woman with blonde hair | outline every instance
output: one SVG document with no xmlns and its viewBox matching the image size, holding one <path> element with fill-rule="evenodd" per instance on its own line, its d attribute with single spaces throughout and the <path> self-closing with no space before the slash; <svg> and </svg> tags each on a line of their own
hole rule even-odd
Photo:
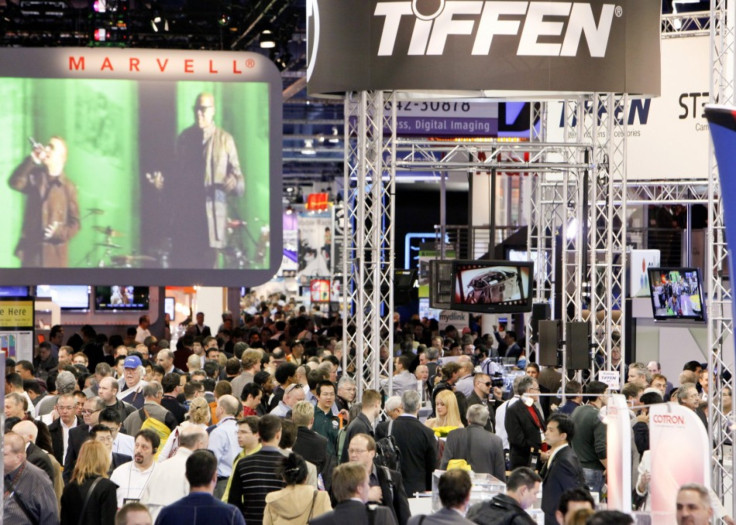
<svg viewBox="0 0 736 525">
<path fill-rule="evenodd" d="M 118 486 L 107 478 L 107 474 L 111 460 L 109 452 L 101 442 L 90 440 L 82 444 L 73 472 L 71 481 L 65 488 L 61 497 L 61 525 L 96 525 L 102 523 L 114 523 L 117 506 L 117 500 L 116 491 Z"/>
<path fill-rule="evenodd" d="M 332 510 L 328 493 L 324 491 L 319 491 L 313 486 L 307 484 L 308 468 L 305 460 L 298 454 L 291 452 L 288 456 L 283 458 L 277 472 L 286 483 L 286 488 L 269 493 L 266 497 L 266 505 L 263 517 L 263 525 L 305 525 L 314 518 Z"/>
<path fill-rule="evenodd" d="M 190 403 L 190 407 L 185 421 L 170 433 L 161 451 L 158 456 L 157 461 L 162 462 L 174 455 L 179 445 L 179 436 L 182 425 L 198 425 L 205 429 L 209 426 L 211 412 L 209 405 L 204 397 L 199 397 L 193 399 Z"/>
<path fill-rule="evenodd" d="M 426 420 L 425 424 L 432 429 L 450 427 L 454 428 L 464 427 L 460 415 L 456 396 L 452 390 L 444 390 L 437 394 L 435 401 L 436 409 L 436 418 L 431 418 Z"/>
</svg>

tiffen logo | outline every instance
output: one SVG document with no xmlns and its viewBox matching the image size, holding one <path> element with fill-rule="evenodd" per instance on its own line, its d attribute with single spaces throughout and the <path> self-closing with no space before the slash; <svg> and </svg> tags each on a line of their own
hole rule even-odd
<svg viewBox="0 0 736 525">
<path fill-rule="evenodd" d="M 414 25 L 407 50 L 397 50 L 412 55 L 442 55 L 449 36 L 473 38 L 472 55 L 489 55 L 495 37 L 518 36 L 517 56 L 557 56 L 570 57 L 577 56 L 581 40 L 584 34 L 591 57 L 600 58 L 605 56 L 614 16 L 622 17 L 622 7 L 603 3 L 599 19 L 596 21 L 591 4 L 582 2 L 564 2 L 473 0 L 441 0 L 433 13 L 423 13 L 418 0 L 398 2 L 378 2 L 373 16 L 385 18 L 377 56 L 390 56 L 395 54 L 396 41 L 400 30 L 412 21 Z"/>
</svg>

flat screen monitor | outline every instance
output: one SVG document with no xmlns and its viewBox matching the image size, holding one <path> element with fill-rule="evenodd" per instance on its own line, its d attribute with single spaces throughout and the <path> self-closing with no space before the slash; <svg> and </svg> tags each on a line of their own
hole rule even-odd
<svg viewBox="0 0 736 525">
<path fill-rule="evenodd" d="M 705 321 L 705 313 L 701 273 L 698 268 L 649 268 L 648 272 L 650 292 L 653 316 L 657 320 L 686 319 Z"/>
<path fill-rule="evenodd" d="M 55 303 L 65 310 L 88 310 L 90 306 L 90 287 L 85 285 L 38 285 L 36 288 L 36 297 L 48 297 Z"/>
<path fill-rule="evenodd" d="M 28 296 L 28 286 L 0 286 L 0 297 L 24 297 Z"/>
<path fill-rule="evenodd" d="M 320 279 L 311 279 L 310 284 L 310 299 L 312 303 L 325 303 L 330 301 L 330 280 L 325 278 Z"/>
<path fill-rule="evenodd" d="M 533 262 L 485 261 L 453 261 L 453 280 L 452 309 L 483 313 L 508 313 L 529 312 L 532 308 L 532 288 L 533 278 L 532 274 Z"/>
<path fill-rule="evenodd" d="M 142 286 L 118 285 L 111 286 L 95 286 L 95 311 L 101 312 L 126 310 L 131 311 L 147 311 L 149 308 L 149 287 Z"/>
</svg>

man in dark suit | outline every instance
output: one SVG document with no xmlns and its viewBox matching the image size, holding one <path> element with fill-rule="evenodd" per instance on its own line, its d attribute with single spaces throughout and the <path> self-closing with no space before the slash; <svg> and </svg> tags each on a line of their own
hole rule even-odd
<svg viewBox="0 0 736 525">
<path fill-rule="evenodd" d="M 311 429 L 314 422 L 314 408 L 309 401 L 298 401 L 292 411 L 292 421 L 297 427 L 297 438 L 292 450 L 300 455 L 307 461 L 311 462 L 316 466 L 317 472 L 321 474 L 325 485 L 325 489 L 329 491 L 331 484 L 332 471 L 336 462 L 336 458 L 327 452 L 327 439 Z"/>
<path fill-rule="evenodd" d="M 520 401 L 509 406 L 506 412 L 505 427 L 509 441 L 511 470 L 523 466 L 530 466 L 532 458 L 536 456 L 541 448 L 544 425 L 542 417 L 534 402 L 538 399 L 539 389 L 536 379 L 529 376 L 524 376 L 519 380 L 516 391 L 520 396 Z"/>
<path fill-rule="evenodd" d="M 58 396 L 55 408 L 59 414 L 59 418 L 49 425 L 48 429 L 50 434 L 54 451 L 54 456 L 62 466 L 64 463 L 64 458 L 66 451 L 64 444 L 64 433 L 68 433 L 71 429 L 82 423 L 81 419 L 77 418 L 76 413 L 76 400 L 73 394 L 69 393 Z"/>
<path fill-rule="evenodd" d="M 409 521 L 409 525 L 418 525 L 423 522 L 429 525 L 473 525 L 472 521 L 467 520 L 463 515 L 468 505 L 472 484 L 469 474 L 465 471 L 460 469 L 454 469 L 443 474 L 439 480 L 438 489 L 440 500 L 443 508 L 433 514 L 425 516 L 413 516 Z"/>
<path fill-rule="evenodd" d="M 193 525 L 245 525 L 245 521 L 240 511 L 233 505 L 221 502 L 213 497 L 213 493 L 217 480 L 217 460 L 212 452 L 208 450 L 196 450 L 188 457 L 186 463 L 186 478 L 190 485 L 190 493 L 185 497 L 163 508 L 157 517 L 156 523 L 160 525 L 178 525 L 182 523 L 187 523 Z"/>
<path fill-rule="evenodd" d="M 384 466 L 375 465 L 376 447 L 375 441 L 369 434 L 357 434 L 353 438 L 349 447 L 349 455 L 350 461 L 357 461 L 361 463 L 369 477 L 370 490 L 368 500 L 390 508 L 395 515 L 399 525 L 406 525 L 411 514 L 401 475 L 398 471 L 391 470 Z M 333 476 L 333 489 L 337 483 Z"/>
<path fill-rule="evenodd" d="M 35 445 L 35 441 L 37 437 L 37 428 L 32 421 L 25 420 L 17 423 L 10 429 L 21 436 L 27 445 L 26 451 L 27 461 L 32 464 L 42 469 L 49 477 L 53 484 L 56 475 L 49 454 Z"/>
<path fill-rule="evenodd" d="M 340 463 L 348 461 L 348 449 L 352 437 L 358 434 L 367 434 L 374 438 L 373 424 L 381 411 L 381 394 L 375 390 L 366 390 L 363 395 L 362 399 L 361 412 L 347 427 L 342 454 L 340 459 Z"/>
<path fill-rule="evenodd" d="M 63 477 L 65 485 L 69 482 L 80 450 L 82 445 L 89 437 L 89 433 L 91 428 L 98 423 L 100 413 L 105 407 L 104 401 L 99 397 L 93 397 L 86 400 L 82 411 L 83 423 L 75 427 L 69 431 L 67 450 L 65 457 Z"/>
<path fill-rule="evenodd" d="M 346 524 L 357 525 L 397 525 L 396 519 L 390 509 L 383 506 L 365 505 L 369 498 L 370 489 L 368 476 L 362 464 L 355 462 L 350 462 L 341 465 L 334 470 L 333 477 L 333 494 L 338 502 L 334 510 L 308 521 L 310 525 L 342 525 Z"/>
<path fill-rule="evenodd" d="M 388 433 L 393 436 L 401 453 L 400 465 L 404 488 L 407 495 L 412 495 L 418 492 L 424 492 L 432 489 L 432 473 L 436 467 L 437 457 L 437 441 L 432 430 L 419 421 L 417 416 L 420 406 L 420 397 L 418 392 L 409 390 L 402 394 L 402 404 L 405 412 L 397 417 L 389 427 Z"/>
<path fill-rule="evenodd" d="M 470 407 L 467 412 L 467 418 L 470 425 L 466 428 L 459 428 L 450 432 L 447 438 L 440 466 L 442 470 L 446 469 L 450 459 L 465 459 L 471 466 L 473 471 L 479 473 L 488 473 L 505 482 L 505 462 L 502 439 L 497 436 L 485 430 L 484 427 L 489 417 L 488 409 L 482 405 L 477 404 Z"/>
<path fill-rule="evenodd" d="M 556 511 L 558 510 L 558 503 L 563 492 L 569 489 L 577 487 L 585 487 L 585 480 L 582 468 L 576 454 L 568 442 L 574 435 L 574 422 L 569 416 L 562 414 L 553 414 L 548 420 L 545 435 L 546 441 L 550 447 L 548 459 L 541 469 L 540 474 L 543 481 L 542 508 L 545 514 L 545 525 L 557 525 Z"/>
</svg>

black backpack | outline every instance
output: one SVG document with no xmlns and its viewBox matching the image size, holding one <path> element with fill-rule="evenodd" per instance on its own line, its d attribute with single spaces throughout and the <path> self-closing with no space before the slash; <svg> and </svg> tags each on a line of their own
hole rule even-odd
<svg viewBox="0 0 736 525">
<path fill-rule="evenodd" d="M 376 454 L 374 459 L 375 465 L 385 467 L 391 470 L 400 471 L 400 467 L 401 453 L 394 437 L 391 435 L 392 431 L 393 419 L 389 424 L 387 436 L 376 441 Z"/>
</svg>

